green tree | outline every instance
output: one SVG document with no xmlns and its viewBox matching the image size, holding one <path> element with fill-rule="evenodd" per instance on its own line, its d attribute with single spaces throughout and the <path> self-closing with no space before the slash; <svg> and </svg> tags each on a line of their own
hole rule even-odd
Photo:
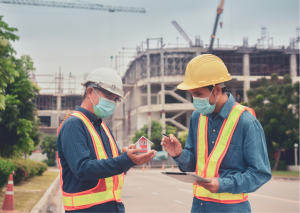
<svg viewBox="0 0 300 213">
<path fill-rule="evenodd" d="M 15 154 L 19 156 L 23 153 L 28 154 L 34 149 L 39 142 L 39 137 L 38 128 L 39 122 L 37 118 L 36 110 L 34 105 L 31 101 L 38 93 L 39 89 L 29 78 L 29 72 L 35 71 L 32 60 L 29 56 L 22 56 L 21 59 L 16 59 L 14 55 L 15 53 L 9 41 L 14 41 L 18 39 L 18 37 L 12 33 L 18 29 L 14 28 L 9 28 L 7 24 L 2 21 L 2 16 L 0 16 L 0 40 L 6 44 L 4 45 L 0 45 L 0 111 L 0 133 L 1 137 L 0 150 L 0 156 L 5 157 L 10 157 Z"/>
<path fill-rule="evenodd" d="M 277 74 L 272 74 L 270 82 L 265 78 L 260 79 L 260 87 L 248 90 L 247 95 L 249 99 L 249 106 L 255 110 L 257 117 L 263 128 L 265 133 L 268 149 L 270 159 L 272 159 L 274 150 L 277 150 L 278 153 L 273 170 L 277 170 L 278 165 L 280 158 L 281 149 L 293 148 L 293 144 L 299 142 L 299 81 L 293 85 L 290 75 L 285 75 L 282 83 L 279 82 Z"/>
<path fill-rule="evenodd" d="M 57 136 L 53 135 L 46 135 L 42 138 L 41 147 L 43 151 L 42 152 L 44 155 L 46 152 L 48 160 L 53 161 L 55 161 L 56 157 L 56 150 L 57 152 L 56 144 Z"/>
<path fill-rule="evenodd" d="M 161 135 L 162 130 L 162 126 L 160 122 L 153 120 L 152 119 L 151 126 L 151 138 L 148 138 L 148 125 L 144 125 L 140 130 L 136 131 L 134 136 L 132 139 L 133 144 L 143 136 L 147 138 L 152 142 L 153 142 L 152 148 L 158 151 L 160 151 L 162 150 L 162 146 L 160 145 L 162 138 L 162 133 Z M 177 134 L 177 128 L 166 124 L 166 133 L 167 135 L 172 134 L 176 136 Z"/>
<path fill-rule="evenodd" d="M 18 36 L 13 33 L 18 30 L 16 29 L 18 28 L 10 28 L 7 23 L 6 23 L 2 20 L 4 16 L 0 16 L 0 110 L 4 110 L 5 108 L 6 101 L 5 88 L 6 88 L 8 83 L 12 83 L 18 75 L 18 73 L 15 68 L 16 66 L 13 60 L 13 56 L 16 52 L 15 51 L 11 45 L 10 41 L 14 41 L 19 40 Z"/>
<path fill-rule="evenodd" d="M 187 138 L 188 134 L 188 130 L 184 130 L 186 131 L 183 131 L 179 134 L 178 132 L 178 138 L 181 143 L 183 148 L 185 147 L 185 145 Z"/>
</svg>

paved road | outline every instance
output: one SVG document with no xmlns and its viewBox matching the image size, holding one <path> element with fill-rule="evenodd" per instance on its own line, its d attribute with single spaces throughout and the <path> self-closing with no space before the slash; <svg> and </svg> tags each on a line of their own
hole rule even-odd
<svg viewBox="0 0 300 213">
<path fill-rule="evenodd" d="M 161 170 L 147 170 L 143 172 L 140 170 L 130 170 L 125 177 L 125 183 L 123 187 L 122 194 L 123 203 L 125 204 L 126 212 L 130 213 L 133 212 L 190 212 L 193 197 L 191 184 L 184 183 L 160 174 Z M 249 194 L 249 200 L 251 204 L 253 212 L 299 212 L 299 181 L 271 180 L 254 193 Z"/>
<path fill-rule="evenodd" d="M 171 212 L 190 212 L 193 197 L 191 184 L 184 183 L 160 174 L 162 170 L 146 170 L 145 172 L 133 169 L 127 173 L 122 191 L 122 198 L 127 213 L 132 213 L 136 212 L 143 213 L 153 212 L 158 213 L 162 212 L 166 213 Z M 249 198 L 252 208 L 252 212 L 299 212 L 299 181 L 271 180 L 254 193 L 249 194 Z M 63 212 L 60 188 L 58 189 L 55 196 L 52 201 L 52 205 L 53 213 L 59 213 Z"/>
</svg>

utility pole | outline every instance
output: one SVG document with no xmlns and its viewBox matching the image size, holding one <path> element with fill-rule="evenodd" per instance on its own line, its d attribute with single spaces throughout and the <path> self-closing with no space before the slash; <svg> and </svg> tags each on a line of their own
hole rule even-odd
<svg viewBox="0 0 300 213">
<path fill-rule="evenodd" d="M 148 113 L 148 137 L 150 140 L 151 136 L 151 92 L 150 75 L 150 56 L 149 43 L 149 39 L 147 39 L 147 97 Z"/>
<path fill-rule="evenodd" d="M 161 44 L 160 61 L 161 79 L 161 110 L 162 108 L 161 114 L 162 112 L 161 116 L 162 132 L 166 134 L 166 125 L 165 118 L 166 120 L 165 107 L 165 91 L 164 74 L 164 57 L 163 42 L 163 38 L 161 38 Z M 164 147 L 162 145 L 162 151 L 165 151 Z"/>
</svg>

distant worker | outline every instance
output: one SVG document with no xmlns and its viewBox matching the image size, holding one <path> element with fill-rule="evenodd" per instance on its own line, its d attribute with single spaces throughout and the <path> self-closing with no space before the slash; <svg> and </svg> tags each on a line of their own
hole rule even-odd
<svg viewBox="0 0 300 213">
<path fill-rule="evenodd" d="M 187 90 L 193 95 L 193 104 L 196 110 L 191 115 L 188 136 L 183 150 L 180 143 L 171 133 L 170 138 L 164 137 L 161 143 L 165 149 L 174 159 L 182 172 L 195 172 L 199 176 L 210 179 L 211 183 L 198 182 L 193 185 L 193 191 L 194 197 L 191 212 L 251 212 L 251 207 L 248 201 L 248 193 L 255 191 L 271 179 L 271 172 L 264 132 L 262 127 L 256 118 L 253 110 L 237 103 L 231 94 L 225 92 L 225 82 L 232 79 L 225 65 L 221 59 L 214 55 L 206 54 L 193 58 L 188 64 L 186 69 L 184 82 L 178 85 L 177 88 L 183 90 Z"/>
<path fill-rule="evenodd" d="M 124 179 L 124 173 L 135 165 L 140 165 L 149 162 L 157 152 L 153 150 L 147 154 L 135 155 L 141 149 L 136 149 L 133 144 L 128 147 L 124 147 L 122 155 L 108 126 L 103 122 L 102 118 L 106 118 L 113 114 L 115 108 L 115 104 L 125 97 L 122 88 L 122 80 L 115 70 L 108 68 L 102 68 L 96 70 L 89 74 L 87 79 L 81 83 L 85 88 L 83 99 L 81 106 L 76 106 L 76 111 L 67 118 L 64 121 L 58 130 L 57 148 L 58 152 L 58 162 L 60 170 L 60 181 L 63 199 L 64 208 L 66 212 L 125 212 L 124 206 L 121 200 L 121 190 Z"/>
<path fill-rule="evenodd" d="M 241 101 L 241 97 L 238 93 L 237 98 L 237 102 L 240 103 Z"/>
</svg>

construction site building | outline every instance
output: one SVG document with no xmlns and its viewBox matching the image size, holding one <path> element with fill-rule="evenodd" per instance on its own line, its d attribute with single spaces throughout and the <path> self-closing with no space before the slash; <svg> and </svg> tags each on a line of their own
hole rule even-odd
<svg viewBox="0 0 300 213">
<path fill-rule="evenodd" d="M 185 68 L 190 60 L 198 55 L 207 53 L 207 48 L 200 47 L 176 48 L 162 48 L 154 49 L 147 49 L 144 51 L 138 51 L 136 57 L 130 63 L 123 77 L 123 87 L 125 91 L 127 101 L 122 102 L 118 104 L 112 117 L 112 124 L 111 128 L 118 145 L 122 147 L 132 143 L 132 138 L 137 130 L 140 130 L 144 125 L 148 125 L 148 137 L 151 132 L 151 120 L 156 120 L 161 122 L 162 126 L 162 131 L 166 133 L 165 128 L 166 123 L 177 127 L 178 131 L 188 130 L 190 117 L 194 109 L 192 102 L 192 95 L 187 91 L 177 90 L 177 85 L 184 81 Z M 255 88 L 259 87 L 259 79 L 263 77 L 270 79 L 272 73 L 277 73 L 281 81 L 285 74 L 290 74 L 292 78 L 293 82 L 299 81 L 299 49 L 293 48 L 264 48 L 250 47 L 245 46 L 227 47 L 214 47 L 213 54 L 221 58 L 227 66 L 228 70 L 232 77 L 232 81 L 226 82 L 226 91 L 231 93 L 235 99 L 240 96 L 244 102 L 248 101 L 246 93 L 250 88 Z"/>
</svg>

